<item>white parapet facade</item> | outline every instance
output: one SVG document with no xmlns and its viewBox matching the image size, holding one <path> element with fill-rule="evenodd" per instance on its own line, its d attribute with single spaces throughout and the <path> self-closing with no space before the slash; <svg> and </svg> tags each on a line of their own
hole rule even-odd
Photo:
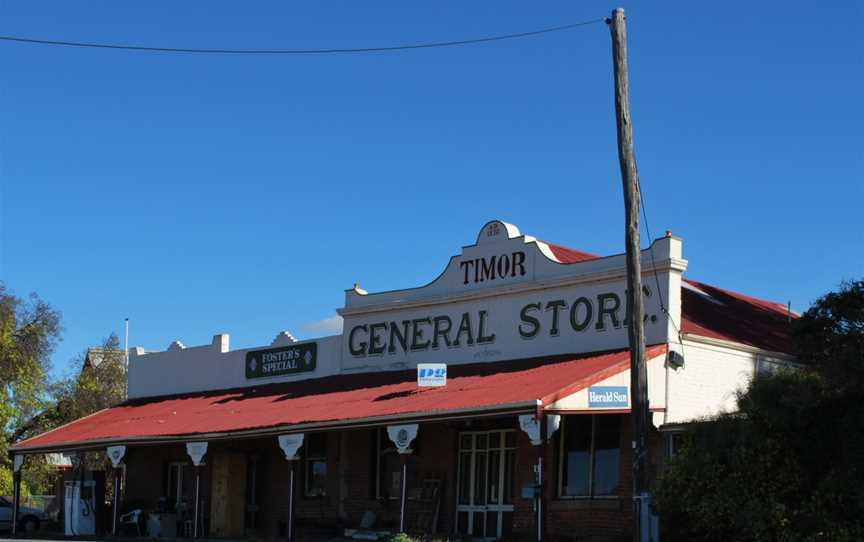
<svg viewBox="0 0 864 542">
<path fill-rule="evenodd" d="M 483 226 L 474 244 L 462 248 L 433 282 L 421 287 L 370 294 L 356 285 L 345 293 L 345 306 L 337 311 L 344 319 L 344 331 L 341 335 L 298 341 L 288 332 L 279 333 L 270 345 L 231 351 L 227 334 L 215 335 L 210 345 L 187 347 L 177 340 L 162 352 L 145 352 L 141 347 L 130 350 L 129 397 L 136 398 L 238 388 L 360 372 L 414 369 L 419 363 L 467 364 L 590 353 L 627 348 L 625 255 L 598 257 L 580 253 L 521 234 L 516 226 L 495 220 Z M 682 341 L 682 275 L 686 268 L 681 239 L 668 234 L 642 252 L 646 343 L 684 354 L 684 368 L 669 368 L 664 355 L 651 361 L 649 369 L 649 396 L 657 422 L 678 423 L 734 408 L 735 393 L 748 383 L 767 354 L 738 345 L 700 342 L 697 336 Z M 576 395 L 561 409 L 585 410 L 585 399 Z M 607 381 L 619 385 L 628 386 L 626 372 Z M 771 359 L 787 362 L 782 356 Z"/>
</svg>

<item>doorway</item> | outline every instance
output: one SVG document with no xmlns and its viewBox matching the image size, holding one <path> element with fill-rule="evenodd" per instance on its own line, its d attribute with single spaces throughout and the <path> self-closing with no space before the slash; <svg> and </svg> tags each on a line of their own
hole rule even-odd
<svg viewBox="0 0 864 542">
<path fill-rule="evenodd" d="M 512 528 L 516 435 L 515 430 L 495 430 L 462 432 L 459 437 L 456 521 L 457 533 L 465 535 L 469 535 L 481 540 L 495 540 L 510 533 Z"/>
</svg>

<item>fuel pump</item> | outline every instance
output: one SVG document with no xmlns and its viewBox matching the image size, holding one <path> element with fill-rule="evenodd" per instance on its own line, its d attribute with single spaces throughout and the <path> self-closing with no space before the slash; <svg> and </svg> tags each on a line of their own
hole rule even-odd
<svg viewBox="0 0 864 542">
<path fill-rule="evenodd" d="M 104 473 L 97 471 L 88 471 L 85 463 L 81 457 L 77 455 L 72 457 L 73 467 L 72 476 L 64 482 L 64 531 L 67 536 L 91 536 L 99 534 L 102 529 L 102 515 L 104 504 Z"/>
</svg>

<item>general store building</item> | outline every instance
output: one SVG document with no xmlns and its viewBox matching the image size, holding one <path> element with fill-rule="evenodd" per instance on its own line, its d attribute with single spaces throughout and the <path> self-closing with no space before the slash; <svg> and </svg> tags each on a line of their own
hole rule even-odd
<svg viewBox="0 0 864 542">
<path fill-rule="evenodd" d="M 369 293 L 356 285 L 345 293 L 343 334 L 298 342 L 288 332 L 279 333 L 270 345 L 231 351 L 228 335 L 216 335 L 210 345 L 186 346 L 176 340 L 164 351 L 130 350 L 129 401 L 15 445 L 15 457 L 56 452 L 79 454 L 108 450 L 124 482 L 118 511 L 140 510 L 162 519 L 163 536 L 313 540 L 319 534 L 371 537 L 401 530 L 491 540 L 625 540 L 632 520 L 630 389 L 624 255 L 596 256 L 525 236 L 512 224 L 494 220 L 483 226 L 475 240 L 456 254 L 433 282 L 411 289 Z M 733 408 L 736 392 L 760 372 L 791 363 L 788 307 L 689 280 L 681 239 L 668 234 L 642 252 L 653 473 L 656 477 L 679 429 L 691 420 Z M 446 364 L 446 385 L 425 387 L 418 385 L 418 364 Z"/>
</svg>

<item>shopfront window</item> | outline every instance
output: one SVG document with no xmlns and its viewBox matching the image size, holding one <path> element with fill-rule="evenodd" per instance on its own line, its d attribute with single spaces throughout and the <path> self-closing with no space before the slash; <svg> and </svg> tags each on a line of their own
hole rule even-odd
<svg viewBox="0 0 864 542">
<path fill-rule="evenodd" d="M 578 415 L 565 417 L 560 440 L 559 495 L 563 497 L 599 497 L 616 495 L 619 482 L 619 472 L 621 415 L 604 414 L 602 415 Z"/>
<path fill-rule="evenodd" d="M 326 495 L 327 477 L 327 457 L 326 434 L 322 433 L 312 433 L 306 435 L 306 441 L 303 447 L 304 451 L 305 475 L 305 495 L 308 497 L 318 497 Z"/>
</svg>

